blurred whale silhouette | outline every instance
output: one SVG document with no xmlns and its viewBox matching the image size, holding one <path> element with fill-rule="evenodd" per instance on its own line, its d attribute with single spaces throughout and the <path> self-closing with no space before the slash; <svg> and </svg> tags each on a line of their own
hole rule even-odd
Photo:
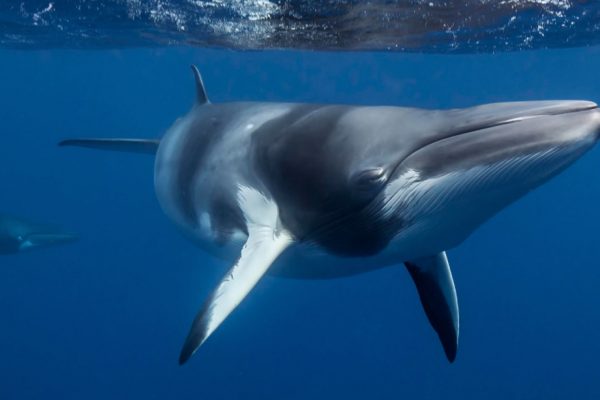
<svg viewBox="0 0 600 400">
<path fill-rule="evenodd" d="M 13 254 L 37 248 L 72 242 L 78 239 L 77 235 L 65 231 L 53 225 L 36 223 L 13 216 L 5 215 L 0 215 L 0 254 Z"/>
<path fill-rule="evenodd" d="M 404 264 L 416 286 L 427 317 L 440 338 L 448 360 L 455 360 L 459 334 L 459 311 L 454 283 L 445 251 L 458 245 L 494 214 L 565 169 L 596 144 L 600 130 L 600 111 L 596 103 L 585 101 L 537 101 L 488 104 L 464 109 L 430 110 L 403 107 L 244 102 L 213 104 L 209 101 L 198 70 L 194 67 L 198 101 L 187 115 L 177 120 L 161 140 L 127 139 L 73 139 L 62 141 L 61 145 L 155 154 L 155 191 L 165 214 L 204 250 L 232 262 L 233 266 L 210 296 L 195 319 L 179 358 L 184 364 L 246 296 L 266 272 L 300 278 L 328 278 L 350 275 L 392 265 Z"/>
</svg>

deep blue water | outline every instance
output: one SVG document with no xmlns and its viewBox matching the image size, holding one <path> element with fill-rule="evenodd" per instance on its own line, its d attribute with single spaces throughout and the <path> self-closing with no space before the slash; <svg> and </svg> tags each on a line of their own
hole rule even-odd
<svg viewBox="0 0 600 400">
<path fill-rule="evenodd" d="M 481 55 L 442 56 L 371 53 L 243 52 L 181 48 L 142 50 L 73 51 L 0 51 L 0 115 L 2 142 L 0 149 L 1 211 L 41 221 L 56 222 L 82 235 L 78 243 L 0 258 L 0 399 L 462 399 L 595 399 L 600 397 L 600 342 L 600 271 L 598 261 L 600 209 L 599 150 L 594 149 L 568 170 L 494 217 L 461 246 L 449 252 L 461 306 L 461 338 L 457 361 L 450 366 L 424 314 L 411 280 L 402 266 L 354 277 L 327 281 L 298 281 L 266 277 L 184 368 L 177 365 L 179 351 L 195 312 L 229 266 L 206 255 L 184 239 L 162 213 L 153 194 L 153 157 L 56 147 L 58 140 L 72 136 L 114 136 L 159 137 L 175 118 L 189 110 L 195 94 L 189 64 L 198 63 L 212 101 L 257 100 L 406 105 L 438 108 L 459 107 L 494 101 L 548 99 L 586 99 L 600 102 L 600 48 L 593 48 Z"/>
</svg>

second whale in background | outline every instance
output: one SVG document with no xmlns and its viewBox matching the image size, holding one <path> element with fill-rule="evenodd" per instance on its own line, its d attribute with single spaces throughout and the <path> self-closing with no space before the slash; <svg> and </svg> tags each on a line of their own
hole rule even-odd
<svg viewBox="0 0 600 400">
<path fill-rule="evenodd" d="M 78 235 L 66 231 L 56 226 L 47 224 L 42 224 L 13 216 L 0 214 L 0 255 L 5 254 L 13 254 L 38 248 L 73 242 L 78 239 Z"/>
</svg>

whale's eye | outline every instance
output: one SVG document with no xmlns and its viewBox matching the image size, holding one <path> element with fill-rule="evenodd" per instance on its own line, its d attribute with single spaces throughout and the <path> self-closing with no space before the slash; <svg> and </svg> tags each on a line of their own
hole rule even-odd
<svg viewBox="0 0 600 400">
<path fill-rule="evenodd" d="M 385 170 L 380 167 L 375 167 L 363 170 L 362 170 L 354 174 L 351 179 L 352 183 L 358 190 L 365 191 L 369 191 L 379 189 L 386 181 L 386 177 Z"/>
</svg>

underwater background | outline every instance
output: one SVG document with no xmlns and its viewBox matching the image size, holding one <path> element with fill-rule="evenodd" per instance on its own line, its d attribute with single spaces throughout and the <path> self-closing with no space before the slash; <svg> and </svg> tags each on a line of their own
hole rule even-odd
<svg viewBox="0 0 600 400">
<path fill-rule="evenodd" d="M 0 50 L 0 211 L 40 221 L 57 223 L 80 234 L 78 243 L 0 258 L 0 399 L 399 399 L 595 399 L 600 398 L 600 290 L 600 235 L 600 150 L 593 149 L 568 170 L 494 217 L 449 254 L 460 303 L 461 335 L 457 361 L 449 364 L 422 310 L 414 285 L 402 265 L 348 278 L 319 281 L 291 280 L 266 276 L 186 366 L 179 367 L 176 359 L 194 314 L 230 265 L 208 256 L 185 239 L 163 215 L 153 193 L 153 156 L 59 148 L 56 143 L 67 137 L 158 137 L 193 105 L 194 87 L 189 64 L 198 64 L 212 102 L 243 100 L 400 105 L 433 108 L 453 108 L 500 101 L 563 99 L 600 100 L 600 47 L 475 54 L 414 54 L 379 52 L 244 51 L 185 47 L 162 47 L 145 49 L 63 50 L 56 49 Z"/>
</svg>

